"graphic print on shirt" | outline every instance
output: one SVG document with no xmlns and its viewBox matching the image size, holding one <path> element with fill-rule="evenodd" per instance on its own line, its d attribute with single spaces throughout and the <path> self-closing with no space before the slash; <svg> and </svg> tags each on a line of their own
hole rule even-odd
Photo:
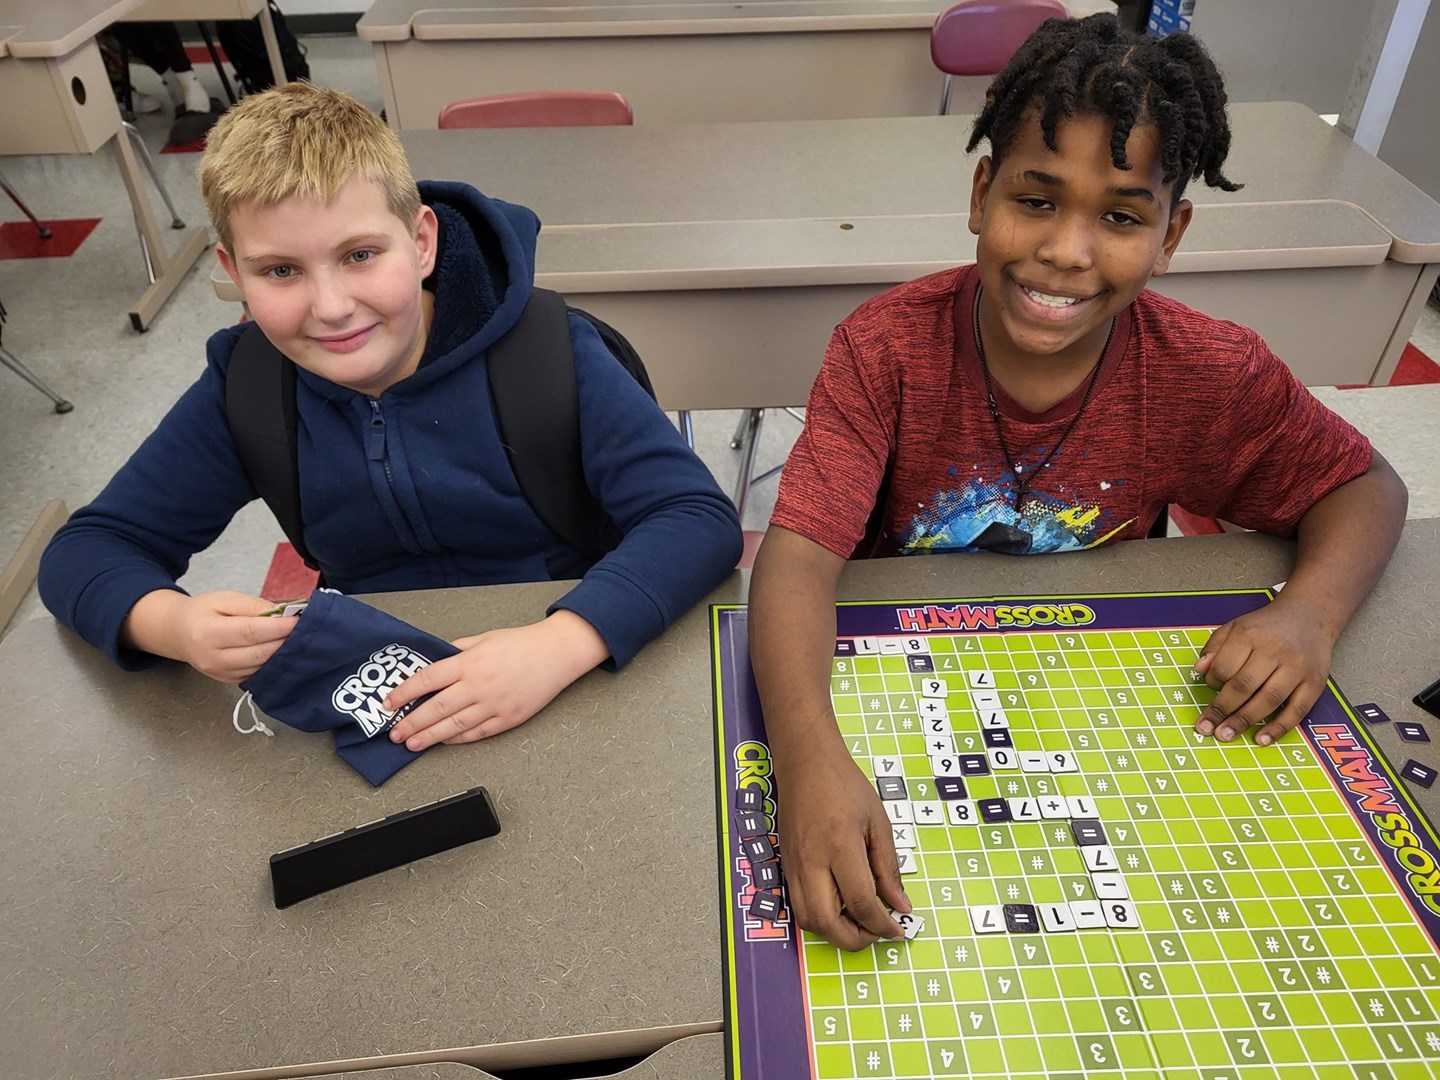
<svg viewBox="0 0 1440 1080">
<path fill-rule="evenodd" d="M 1065 497 L 1065 484 L 1057 484 L 1055 492 L 1029 489 L 1018 512 L 1015 508 L 1016 479 L 1006 463 L 993 459 L 972 464 L 968 478 L 953 464 L 947 471 L 953 486 L 937 492 L 911 516 L 908 534 L 899 549 L 902 554 L 985 551 L 1009 554 L 1033 554 L 1080 550 L 1103 544 L 1130 526 L 1136 518 L 1118 520 L 1116 511 L 1091 499 Z M 1124 479 L 1098 482 L 1098 494 L 1125 486 Z M 1045 457 L 1045 448 L 1039 448 L 1031 462 L 1021 462 L 1022 470 Z"/>
</svg>

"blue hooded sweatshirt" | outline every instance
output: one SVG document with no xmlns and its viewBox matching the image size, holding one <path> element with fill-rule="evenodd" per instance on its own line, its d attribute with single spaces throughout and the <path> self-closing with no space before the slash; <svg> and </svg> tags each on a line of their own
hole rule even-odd
<svg viewBox="0 0 1440 1080">
<path fill-rule="evenodd" d="M 420 191 L 441 222 L 436 268 L 425 284 L 435 298 L 431 332 L 418 370 L 373 399 L 301 369 L 297 380 L 298 458 L 304 539 L 332 589 L 356 593 L 582 578 L 552 609 L 573 610 L 597 630 L 611 651 L 609 664 L 619 667 L 734 568 L 743 544 L 735 509 L 659 407 L 609 353 L 591 326 L 571 315 L 583 471 L 589 487 L 624 535 L 618 547 L 594 563 L 553 534 L 524 499 L 500 441 L 486 369 L 486 349 L 514 325 L 532 290 L 538 219 L 529 209 L 492 199 L 461 183 L 423 183 Z M 257 497 L 237 458 L 226 420 L 224 380 L 242 326 L 219 331 L 207 343 L 207 368 L 93 502 L 76 512 L 48 545 L 39 570 L 40 595 L 55 617 L 127 669 L 147 667 L 158 658 L 121 646 L 120 627 L 136 600 L 156 589 L 175 589 L 193 554 L 211 545 L 240 508 Z"/>
</svg>

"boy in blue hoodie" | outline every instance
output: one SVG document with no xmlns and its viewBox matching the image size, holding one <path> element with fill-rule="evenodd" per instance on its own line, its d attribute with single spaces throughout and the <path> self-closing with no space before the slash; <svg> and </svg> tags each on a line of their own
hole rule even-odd
<svg viewBox="0 0 1440 1080">
<path fill-rule="evenodd" d="M 656 404 L 577 315 L 568 316 L 577 387 L 582 466 L 587 484 L 624 538 L 597 562 L 554 535 L 521 494 L 497 429 L 486 369 L 486 350 L 514 325 L 532 290 L 538 220 L 529 209 L 494 200 L 459 182 L 415 184 L 398 138 L 375 115 L 344 93 L 293 82 L 242 101 L 211 130 L 199 180 L 219 240 L 217 254 L 267 339 L 296 366 L 297 453 L 304 540 L 331 588 L 356 593 L 573 578 L 581 580 L 536 622 L 459 640 L 460 654 L 425 667 L 390 693 L 389 711 L 433 692 L 391 730 L 391 738 L 416 751 L 438 742 L 468 743 L 525 722 L 573 680 L 602 662 L 618 667 L 731 571 L 742 547 L 735 510 Z M 44 553 L 38 584 L 55 617 L 130 670 L 172 657 L 222 682 L 244 681 L 278 649 L 299 618 L 261 615 L 274 605 L 237 591 L 188 595 L 175 584 L 193 554 L 211 544 L 239 509 L 257 496 L 236 453 L 227 422 L 225 374 L 243 326 L 219 331 L 208 340 L 206 369 L 93 503 L 76 512 Z"/>
</svg>

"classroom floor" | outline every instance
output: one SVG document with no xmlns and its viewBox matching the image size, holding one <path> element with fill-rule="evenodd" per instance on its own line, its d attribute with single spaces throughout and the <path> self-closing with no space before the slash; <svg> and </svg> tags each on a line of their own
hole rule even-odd
<svg viewBox="0 0 1440 1080">
<path fill-rule="evenodd" d="M 3 344 L 76 406 L 68 415 L 55 415 L 43 397 L 0 368 L 0 564 L 8 560 L 48 500 L 59 498 L 72 510 L 92 497 L 202 369 L 204 340 L 214 330 L 238 319 L 238 308 L 215 297 L 209 282 L 211 256 L 204 255 L 145 335 L 132 332 L 125 313 L 146 282 L 128 203 L 109 148 L 92 157 L 5 158 L 0 169 L 42 219 L 98 218 L 99 223 L 71 258 L 0 260 L 0 298 L 9 310 Z M 1440 382 L 1422 386 L 1320 392 L 1324 400 L 1368 434 L 1411 486 L 1411 517 L 1440 517 Z M 261 503 L 247 508 L 214 547 L 196 557 L 183 584 L 194 590 L 224 588 L 258 591 L 282 533 Z M 381 100 L 369 48 L 352 36 L 305 38 L 314 80 L 348 90 L 378 110 Z M 195 182 L 196 154 L 160 154 L 171 119 L 165 112 L 137 120 L 182 217 L 192 225 L 206 220 Z M 740 455 L 729 446 L 740 412 L 710 412 L 695 415 L 697 449 L 727 492 L 735 485 Z M 766 414 L 756 466 L 759 472 L 781 463 L 800 425 L 781 410 Z M 763 530 L 775 498 L 775 476 L 754 487 L 743 521 L 746 529 Z M 1428 306 L 1411 341 L 1425 354 L 1440 361 L 1440 309 Z M 160 83 L 147 71 L 135 70 L 137 89 L 160 94 Z M 220 86 L 210 66 L 200 66 L 200 77 L 217 97 Z M 20 221 L 20 213 L 6 200 L 0 200 L 0 221 Z M 32 591 L 16 621 L 40 612 Z"/>
</svg>

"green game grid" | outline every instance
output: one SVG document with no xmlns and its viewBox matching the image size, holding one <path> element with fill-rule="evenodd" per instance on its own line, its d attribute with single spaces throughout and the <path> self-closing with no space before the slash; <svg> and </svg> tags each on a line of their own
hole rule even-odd
<svg viewBox="0 0 1440 1080">
<path fill-rule="evenodd" d="M 980 667 L 994 672 L 1017 752 L 1071 750 L 1080 771 L 1057 774 L 1006 772 L 964 779 L 969 799 L 1052 794 L 1091 796 L 1136 906 L 1138 929 L 975 936 L 968 905 L 1090 899 L 1089 878 L 1065 820 L 976 826 L 915 826 L 920 873 L 904 877 L 908 895 L 928 923 L 918 939 L 847 954 L 804 932 L 802 951 L 818 1080 L 963 1076 L 978 1080 L 1123 1076 L 1137 1080 L 1248 1080 L 1329 1077 L 1393 1080 L 1440 1075 L 1440 960 L 1308 744 L 1295 734 L 1267 748 L 1244 738 L 1226 746 L 1192 732 L 1193 722 L 1214 693 L 1189 672 L 1209 629 L 927 634 L 937 676 L 949 676 L 951 719 L 959 752 L 984 752 L 962 671 Z M 912 798 L 936 798 L 915 704 L 919 679 L 903 655 L 871 655 L 834 659 L 832 694 L 840 729 L 868 777 L 874 755 L 901 755 Z"/>
</svg>

